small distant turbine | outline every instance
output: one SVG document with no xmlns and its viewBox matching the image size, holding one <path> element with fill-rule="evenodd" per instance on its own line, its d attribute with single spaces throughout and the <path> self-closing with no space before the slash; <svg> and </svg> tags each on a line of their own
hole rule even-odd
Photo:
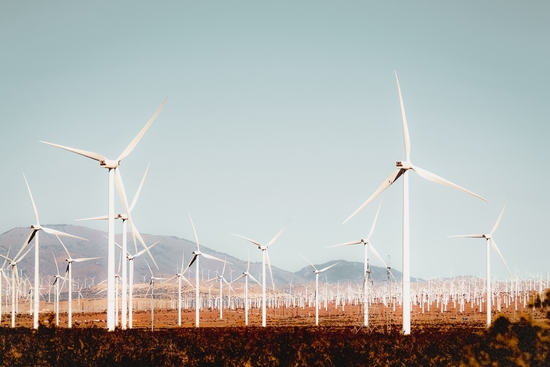
<svg viewBox="0 0 550 367">
<path fill-rule="evenodd" d="M 319 270 L 308 260 L 302 255 L 301 256 L 313 267 L 316 279 L 315 303 L 316 311 L 316 320 L 315 325 L 318 326 L 319 322 L 319 297 L 318 280 L 319 274 L 339 264 L 339 262 L 333 264 L 320 270 Z"/>
<path fill-rule="evenodd" d="M 242 238 L 252 243 L 258 247 L 258 249 L 262 251 L 262 327 L 266 327 L 266 277 L 265 266 L 267 261 L 269 269 L 273 286 L 274 287 L 272 271 L 268 253 L 267 250 L 270 245 L 272 245 L 285 229 L 288 222 L 272 239 L 268 244 L 264 246 L 260 242 L 232 233 L 232 235 Z"/>
<path fill-rule="evenodd" d="M 486 319 L 486 323 L 487 329 L 491 324 L 491 287 L 490 264 L 490 247 L 492 246 L 495 251 L 497 252 L 507 269 L 510 275 L 512 275 L 508 266 L 505 261 L 493 238 L 493 234 L 496 230 L 498 226 L 503 214 L 507 204 L 505 204 L 501 211 L 501 212 L 490 233 L 488 234 L 478 234 L 466 235 L 448 236 L 454 238 L 482 238 L 486 240 L 486 299 L 487 297 L 486 308 L 487 314 Z"/>
</svg>

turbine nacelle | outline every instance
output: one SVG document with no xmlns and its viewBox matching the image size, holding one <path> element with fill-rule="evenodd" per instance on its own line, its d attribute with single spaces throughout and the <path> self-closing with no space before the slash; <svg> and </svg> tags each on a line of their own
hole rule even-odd
<svg viewBox="0 0 550 367">
<path fill-rule="evenodd" d="M 396 167 L 402 169 L 408 170 L 413 168 L 413 166 L 411 162 L 409 161 L 402 161 L 398 160 L 397 162 L 396 160 Z"/>
<path fill-rule="evenodd" d="M 484 238 L 488 240 L 489 240 L 493 237 L 492 236 L 491 234 L 484 234 L 483 233 L 482 238 Z"/>
<path fill-rule="evenodd" d="M 30 229 L 36 230 L 37 231 L 42 229 L 42 227 L 40 225 L 36 224 L 32 224 L 31 226 L 30 224 Z"/>
<path fill-rule="evenodd" d="M 101 167 L 107 168 L 110 169 L 115 169 L 119 166 L 120 162 L 120 160 L 115 160 L 103 159 L 99 161 Z"/>
</svg>

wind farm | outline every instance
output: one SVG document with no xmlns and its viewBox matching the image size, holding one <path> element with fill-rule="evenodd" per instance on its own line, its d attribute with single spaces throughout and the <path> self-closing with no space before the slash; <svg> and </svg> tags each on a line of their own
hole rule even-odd
<svg viewBox="0 0 550 367">
<path fill-rule="evenodd" d="M 118 3 L 5 4 L 2 13 L 2 129 L 0 149 L 3 154 L 0 224 L 0 365 L 40 365 L 136 363 L 176 365 L 550 365 L 550 250 L 544 233 L 550 218 L 549 172 L 543 168 L 550 134 L 547 84 L 549 5 L 538 2 L 440 3 L 304 2 L 135 4 L 124 0 Z"/>
</svg>

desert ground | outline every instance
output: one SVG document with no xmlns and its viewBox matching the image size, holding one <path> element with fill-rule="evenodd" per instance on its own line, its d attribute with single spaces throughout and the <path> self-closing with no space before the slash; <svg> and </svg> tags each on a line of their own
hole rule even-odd
<svg viewBox="0 0 550 367">
<path fill-rule="evenodd" d="M 429 311 L 426 303 L 423 308 L 417 304 L 413 305 L 411 319 L 412 329 L 435 324 L 440 326 L 458 324 L 474 327 L 484 328 L 486 317 L 485 308 L 479 313 L 479 306 L 466 301 L 464 311 L 460 312 L 460 305 L 451 301 L 445 305 L 432 302 Z M 321 302 L 319 309 L 319 326 L 341 326 L 363 328 L 363 307 L 359 304 L 349 303 L 336 305 L 334 301 Z M 306 303 L 302 306 L 287 306 L 284 302 L 278 307 L 267 307 L 267 326 L 315 326 L 315 305 Z M 106 299 L 90 299 L 84 298 L 80 300 L 73 300 L 73 328 L 91 327 L 106 328 Z M 245 326 L 245 312 L 243 307 L 223 307 L 221 319 L 219 310 L 216 306 L 200 309 L 200 327 L 236 327 Z M 369 306 L 369 328 L 373 331 L 382 331 L 401 326 L 401 306 L 391 304 L 387 307 L 381 303 L 374 303 Z M 154 319 L 154 329 L 177 328 L 178 315 L 177 300 L 173 298 L 155 298 Z M 535 320 L 547 320 L 545 312 L 529 307 L 522 302 L 517 302 L 517 309 L 512 301 L 508 307 L 503 301 L 499 311 L 497 305 L 493 305 L 493 318 L 499 315 L 504 315 L 515 321 L 524 314 Z M 133 299 L 133 328 L 151 329 L 152 325 L 151 298 L 139 297 Z M 19 302 L 19 311 L 16 315 L 16 327 L 32 327 L 32 316 L 29 302 Z M 39 319 L 42 325 L 49 326 L 55 323 L 54 303 L 41 301 L 40 306 L 41 311 Z M 195 327 L 195 311 L 192 305 L 188 307 L 183 301 L 182 312 L 182 327 Z M 261 326 L 261 309 L 253 306 L 249 311 L 249 326 Z M 60 301 L 59 327 L 67 327 L 67 317 L 68 301 Z M 11 306 L 3 304 L 1 326 L 8 328 L 11 324 Z M 119 312 L 117 325 L 120 325 L 121 317 Z"/>
</svg>

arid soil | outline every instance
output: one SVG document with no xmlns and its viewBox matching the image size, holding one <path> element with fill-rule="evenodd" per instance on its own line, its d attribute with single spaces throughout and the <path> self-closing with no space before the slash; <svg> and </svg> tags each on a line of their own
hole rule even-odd
<svg viewBox="0 0 550 367">
<path fill-rule="evenodd" d="M 429 311 L 415 304 L 411 317 L 413 329 L 436 324 L 440 326 L 458 324 L 481 328 L 485 327 L 486 311 L 480 312 L 477 307 L 472 308 L 468 302 L 463 312 L 459 312 L 459 307 L 455 308 L 453 303 L 449 303 L 445 312 L 433 302 Z M 363 328 L 363 310 L 361 306 L 350 304 L 337 307 L 330 302 L 326 310 L 323 304 L 319 311 L 319 326 L 342 326 Z M 315 307 L 289 307 L 267 308 L 267 326 L 315 326 Z M 79 303 L 73 300 L 73 327 L 106 327 L 105 300 L 84 300 Z M 245 326 L 245 314 L 242 308 L 234 309 L 223 308 L 222 319 L 218 308 L 213 309 L 204 309 L 200 311 L 200 327 L 234 327 Z M 369 329 L 376 331 L 384 331 L 401 326 L 401 307 L 386 307 L 382 304 L 374 304 L 369 306 Z M 154 329 L 176 328 L 178 317 L 177 305 L 169 300 L 156 300 L 154 315 Z M 133 313 L 133 328 L 151 329 L 152 325 L 152 317 L 149 300 L 135 300 L 135 309 Z M 493 308 L 493 319 L 498 315 L 505 315 L 515 321 L 522 315 L 529 314 L 530 319 L 547 320 L 545 313 L 518 304 L 518 311 L 512 303 L 508 308 L 503 307 L 500 312 Z M 15 326 L 22 327 L 32 327 L 32 317 L 28 303 L 20 303 Z M 55 317 L 53 303 L 41 302 L 40 324 L 48 326 L 55 322 Z M 182 308 L 182 327 L 195 327 L 195 310 L 191 308 Z M 261 326 L 261 308 L 252 308 L 249 312 L 249 326 Z M 67 327 L 67 302 L 60 302 L 59 327 Z M 11 308 L 7 309 L 3 306 L 1 327 L 11 326 Z"/>
</svg>

